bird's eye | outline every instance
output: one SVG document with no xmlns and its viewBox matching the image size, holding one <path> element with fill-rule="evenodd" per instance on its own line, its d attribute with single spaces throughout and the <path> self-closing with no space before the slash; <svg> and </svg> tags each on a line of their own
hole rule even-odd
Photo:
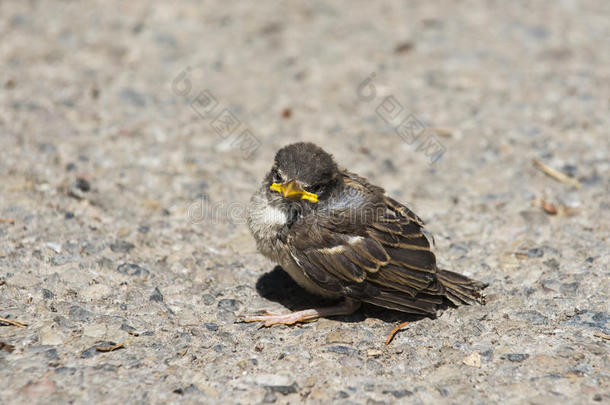
<svg viewBox="0 0 610 405">
<path fill-rule="evenodd" d="M 281 183 L 282 181 L 282 179 L 278 171 L 274 169 L 273 171 L 273 175 L 272 179 L 274 183 Z"/>
<path fill-rule="evenodd" d="M 325 188 L 323 184 L 316 184 L 307 188 L 307 191 L 314 194 L 319 195 L 323 193 Z"/>
</svg>

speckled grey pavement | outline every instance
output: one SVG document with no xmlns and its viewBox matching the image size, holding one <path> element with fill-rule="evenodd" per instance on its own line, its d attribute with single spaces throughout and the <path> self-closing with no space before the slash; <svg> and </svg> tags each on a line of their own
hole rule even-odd
<svg viewBox="0 0 610 405">
<path fill-rule="evenodd" d="M 211 403 L 495 403 L 610 403 L 609 298 L 610 3 L 606 1 L 489 1 L 300 2 L 112 1 L 8 1 L 0 5 L 0 317 L 27 323 L 27 329 L 0 323 L 0 403 L 109 403 L 116 404 Z M 439 264 L 489 283 L 487 305 L 448 309 L 436 319 L 417 319 L 387 347 L 382 343 L 393 326 L 410 317 L 368 306 L 353 316 L 321 320 L 301 326 L 264 328 L 235 322 L 240 314 L 301 308 L 315 302 L 257 253 L 244 221 L 244 206 L 263 177 L 277 148 L 296 140 L 312 140 L 332 152 L 341 164 L 369 178 L 420 214 L 435 237 Z M 568 182 L 557 181 L 532 164 L 534 159 L 571 177 Z"/>
</svg>

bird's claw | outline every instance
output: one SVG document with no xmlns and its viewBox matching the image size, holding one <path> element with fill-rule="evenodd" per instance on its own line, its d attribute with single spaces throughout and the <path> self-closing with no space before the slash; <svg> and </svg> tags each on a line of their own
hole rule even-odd
<svg viewBox="0 0 610 405">
<path fill-rule="evenodd" d="M 281 314 L 268 311 L 261 311 L 264 313 L 261 315 L 248 316 L 246 315 L 240 315 L 239 318 L 241 322 L 246 323 L 261 322 L 262 327 L 269 327 L 277 324 L 292 325 L 296 324 L 303 321 L 298 314 L 293 313 L 289 314 Z"/>
</svg>

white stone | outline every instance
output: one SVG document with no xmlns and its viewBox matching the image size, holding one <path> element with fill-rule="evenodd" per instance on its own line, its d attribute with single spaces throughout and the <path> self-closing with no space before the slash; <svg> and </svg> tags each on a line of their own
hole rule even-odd
<svg viewBox="0 0 610 405">
<path fill-rule="evenodd" d="M 88 337 L 99 338 L 103 337 L 107 334 L 107 329 L 106 325 L 102 324 L 91 324 L 86 326 L 85 326 L 83 330 L 83 335 Z"/>
<path fill-rule="evenodd" d="M 60 345 L 64 343 L 64 335 L 59 332 L 50 326 L 47 326 L 42 328 L 39 332 L 40 344 L 45 345 Z"/>
<path fill-rule="evenodd" d="M 106 285 L 102 284 L 94 284 L 87 287 L 80 293 L 82 297 L 91 300 L 99 300 L 105 298 L 110 295 L 112 291 L 111 288 Z"/>
</svg>

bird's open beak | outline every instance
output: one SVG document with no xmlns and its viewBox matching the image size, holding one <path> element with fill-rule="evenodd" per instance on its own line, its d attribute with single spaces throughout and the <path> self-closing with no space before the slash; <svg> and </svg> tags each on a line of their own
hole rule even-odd
<svg viewBox="0 0 610 405">
<path fill-rule="evenodd" d="M 270 190 L 278 192 L 285 198 L 292 199 L 302 199 L 307 200 L 314 203 L 318 203 L 318 195 L 305 191 L 301 186 L 294 178 L 282 184 L 274 183 L 270 186 Z"/>
</svg>

